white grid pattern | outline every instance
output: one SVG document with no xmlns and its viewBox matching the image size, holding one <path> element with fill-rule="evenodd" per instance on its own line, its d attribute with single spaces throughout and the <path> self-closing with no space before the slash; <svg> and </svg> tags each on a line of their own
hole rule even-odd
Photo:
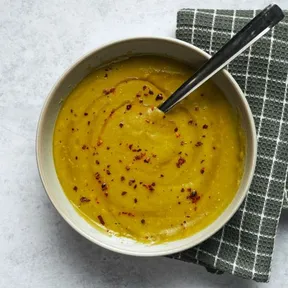
<svg viewBox="0 0 288 288">
<path fill-rule="evenodd" d="M 262 163 L 268 168 L 267 175 L 262 175 L 261 171 L 257 171 L 254 175 L 259 178 L 265 179 L 264 191 L 258 193 L 257 189 L 260 181 L 253 183 L 254 186 L 252 191 L 249 191 L 249 195 L 259 197 L 258 208 L 251 208 L 255 210 L 251 211 L 247 211 L 253 203 L 250 202 L 252 198 L 248 196 L 237 213 L 237 217 L 226 224 L 222 231 L 211 238 L 212 240 L 216 240 L 217 244 L 213 242 L 212 244 L 207 240 L 207 247 L 212 247 L 216 248 L 216 254 L 208 252 L 213 250 L 207 250 L 205 246 L 201 244 L 195 247 L 196 255 L 192 257 L 192 254 L 185 252 L 181 253 L 189 256 L 202 264 L 207 262 L 207 266 L 212 266 L 216 269 L 224 270 L 245 277 L 254 279 L 258 281 L 264 281 L 268 279 L 269 275 L 269 266 L 271 262 L 272 255 L 270 251 L 273 250 L 273 245 L 275 237 L 275 232 L 279 220 L 280 210 L 283 200 L 277 185 L 282 188 L 285 184 L 287 179 L 288 166 L 284 180 L 283 170 L 280 175 L 274 173 L 281 170 L 283 165 L 287 165 L 286 159 L 283 159 L 283 149 L 278 156 L 276 148 L 273 152 L 273 157 L 271 157 L 258 153 L 258 158 L 263 159 Z M 238 71 L 232 75 L 245 78 L 245 83 L 243 89 L 246 96 L 253 104 L 253 99 L 259 99 L 263 100 L 260 115 L 253 115 L 257 120 L 258 125 L 257 136 L 258 140 L 263 139 L 273 141 L 278 148 L 281 142 L 281 149 L 287 145 L 288 145 L 288 141 L 279 138 L 283 124 L 288 124 L 287 118 L 284 122 L 284 110 L 287 100 L 279 98 L 276 99 L 272 96 L 268 95 L 268 85 L 271 84 L 275 85 L 276 89 L 283 89 L 278 91 L 283 91 L 285 86 L 285 93 L 287 96 L 288 74 L 286 81 L 277 79 L 277 74 L 269 75 L 271 61 L 276 65 L 279 63 L 287 65 L 288 61 L 284 58 L 272 58 L 273 50 L 273 45 L 282 44 L 281 49 L 277 50 L 280 56 L 283 50 L 287 46 L 287 42 L 283 40 L 274 38 L 274 29 L 270 35 L 271 36 L 266 35 L 262 38 L 270 41 L 269 56 L 254 55 L 257 51 L 250 48 L 244 53 L 242 55 L 247 58 L 247 69 L 242 73 Z M 232 15 L 219 14 L 219 10 L 209 11 L 187 9 L 186 11 L 192 11 L 194 14 L 191 39 L 192 45 L 195 41 L 195 36 L 200 37 L 197 40 L 201 42 L 201 32 L 210 32 L 209 54 L 212 54 L 216 52 L 213 48 L 213 41 L 217 31 L 217 36 L 226 35 L 233 36 L 235 19 L 240 19 L 251 20 L 251 17 L 236 16 L 236 11 L 234 10 Z M 266 75 L 264 76 L 249 73 L 249 66 L 252 65 L 250 60 L 253 58 L 266 61 L 267 65 Z M 251 79 L 259 79 L 265 81 L 264 95 L 255 95 L 249 91 L 251 86 L 248 84 Z M 231 32 L 224 18 L 223 20 L 226 26 L 225 31 L 221 31 L 221 28 L 215 30 L 215 20 L 219 15 L 220 21 L 222 17 L 232 19 L 232 27 Z M 278 103 L 276 107 L 280 110 L 277 116 L 280 117 L 280 112 L 282 108 L 281 119 L 272 118 L 273 114 L 268 108 L 269 118 L 266 114 L 266 108 L 274 103 Z M 225 227 L 229 227 L 235 229 L 236 236 L 238 233 L 238 243 L 229 240 L 229 235 L 225 235 Z M 242 233 L 245 238 L 250 234 L 254 243 L 251 247 L 251 249 L 241 246 Z M 242 251 L 248 252 L 250 260 L 248 267 L 242 267 L 241 262 L 243 259 L 243 254 L 239 255 L 241 250 Z M 267 239 L 269 246 L 269 253 L 260 252 L 260 240 L 263 241 L 263 239 Z M 275 133 L 267 133 L 268 123 L 262 120 L 273 121 L 277 127 L 277 131 L 272 131 Z M 237 252 L 235 257 L 222 254 L 224 248 L 223 244 L 231 247 L 231 251 Z M 257 267 L 259 257 L 267 258 L 267 268 Z M 256 217 L 260 224 L 260 225 L 253 228 L 249 229 L 249 222 Z M 202 18 L 201 16 L 196 18 L 196 12 L 198 16 L 200 15 L 209 15 L 212 17 L 205 22 L 197 21 Z M 212 261 L 204 257 L 200 253 L 208 255 L 214 260 Z M 266 227 L 270 230 L 263 229 L 267 226 L 266 222 L 273 226 L 275 222 L 275 227 Z M 278 26 L 287 27 L 288 23 L 282 22 Z M 263 44 L 265 48 L 269 42 L 264 41 Z M 273 210 L 273 203 L 279 207 Z M 212 23 L 211 27 L 206 27 L 207 23 Z M 282 37 L 277 29 L 277 37 Z M 203 46 L 207 47 L 207 42 L 203 41 Z M 269 208 L 266 209 L 266 204 L 269 203 Z M 240 224 L 235 225 L 239 220 Z M 203 28 L 200 23 L 204 23 Z M 283 70 L 283 65 L 279 67 Z M 181 33 L 181 24 L 179 30 Z M 236 71 L 238 67 L 233 68 Z M 238 70 L 242 70 L 239 66 Z M 279 164 L 276 168 L 275 164 Z M 286 188 L 284 193 L 287 193 Z M 223 266 L 223 263 L 228 264 Z M 263 277 L 258 276 L 263 274 Z M 254 10 L 254 17 L 256 13 Z M 245 218 L 247 221 L 243 222 Z M 282 97 L 284 95 L 278 95 Z M 271 193 L 273 197 L 270 196 Z"/>
</svg>

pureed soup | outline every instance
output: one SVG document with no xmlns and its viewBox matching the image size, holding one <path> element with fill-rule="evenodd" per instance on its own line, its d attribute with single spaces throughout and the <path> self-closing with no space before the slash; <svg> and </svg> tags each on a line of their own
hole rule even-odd
<svg viewBox="0 0 288 288">
<path fill-rule="evenodd" d="M 220 215 L 236 195 L 243 172 L 245 147 L 245 141 L 237 114 L 230 105 L 220 90 L 210 80 L 165 115 L 155 108 L 174 92 L 193 72 L 190 67 L 170 59 L 150 56 L 142 56 L 115 63 L 91 73 L 74 89 L 63 105 L 56 123 L 53 143 L 55 165 L 59 180 L 67 196 L 76 209 L 86 220 L 114 235 L 129 237 L 141 242 L 156 243 L 175 240 L 189 236 L 206 227 Z"/>
</svg>

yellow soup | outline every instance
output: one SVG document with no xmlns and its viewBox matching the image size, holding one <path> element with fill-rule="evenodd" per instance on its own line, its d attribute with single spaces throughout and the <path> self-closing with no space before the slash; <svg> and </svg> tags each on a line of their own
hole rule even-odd
<svg viewBox="0 0 288 288">
<path fill-rule="evenodd" d="M 156 107 L 161 103 L 193 73 L 190 67 L 170 59 L 148 56 L 133 58 L 107 66 L 90 74 L 75 88 L 63 105 L 56 123 L 53 146 L 55 165 L 59 180 L 69 200 L 87 221 L 115 235 L 129 237 L 141 242 L 156 243 L 175 240 L 189 236 L 204 228 L 215 220 L 231 202 L 236 193 L 242 176 L 245 145 L 237 114 L 232 108 L 220 90 L 210 80 L 164 116 Z"/>
</svg>

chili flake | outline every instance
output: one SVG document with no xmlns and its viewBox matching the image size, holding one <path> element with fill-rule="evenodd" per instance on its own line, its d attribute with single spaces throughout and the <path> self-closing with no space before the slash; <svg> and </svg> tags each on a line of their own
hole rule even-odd
<svg viewBox="0 0 288 288">
<path fill-rule="evenodd" d="M 96 160 L 95 162 L 98 166 L 100 164 L 99 160 Z"/>
<path fill-rule="evenodd" d="M 134 203 L 136 204 L 138 202 L 137 198 L 134 198 Z"/>
<path fill-rule="evenodd" d="M 177 167 L 179 168 L 187 161 L 183 158 L 181 156 L 178 160 L 178 162 L 176 164 Z"/>
<path fill-rule="evenodd" d="M 163 100 L 163 95 L 161 93 L 157 95 L 155 99 L 156 101 Z"/>
<path fill-rule="evenodd" d="M 177 132 L 178 130 L 177 126 L 174 130 L 174 132 Z"/>
<path fill-rule="evenodd" d="M 141 219 L 141 223 L 144 224 L 145 224 L 145 219 Z"/>
<path fill-rule="evenodd" d="M 126 180 L 125 179 L 124 175 L 123 177 L 122 175 L 120 179 L 122 180 L 120 181 L 122 181 Z"/>
<path fill-rule="evenodd" d="M 99 146 L 104 142 L 100 139 L 98 139 L 97 144 L 97 146 Z"/>
<path fill-rule="evenodd" d="M 149 90 L 149 94 L 152 95 L 155 93 L 151 90 Z"/>
<path fill-rule="evenodd" d="M 78 189 L 77 185 L 76 187 L 75 185 L 73 188 L 74 191 L 77 191 Z"/>
<path fill-rule="evenodd" d="M 106 183 L 102 183 L 101 187 L 102 189 L 102 191 L 106 191 L 108 188 L 107 184 Z"/>
<path fill-rule="evenodd" d="M 121 122 L 119 125 L 121 129 L 124 125 L 122 122 Z"/>
<path fill-rule="evenodd" d="M 98 215 L 98 218 L 102 226 L 103 225 L 104 227 L 105 223 L 102 216 L 100 215 Z"/>
<path fill-rule="evenodd" d="M 148 157 L 144 159 L 144 161 L 145 163 L 149 163 L 150 162 L 150 158 Z"/>
<path fill-rule="evenodd" d="M 95 174 L 95 179 L 98 180 L 100 179 L 100 174 L 101 173 L 97 172 Z"/>
<path fill-rule="evenodd" d="M 124 191 L 120 194 L 123 196 L 127 194 L 127 193 L 128 192 Z"/>
<path fill-rule="evenodd" d="M 90 202 L 91 200 L 88 198 L 83 196 L 83 197 L 80 198 L 80 202 L 82 203 L 86 202 Z"/>
<path fill-rule="evenodd" d="M 202 128 L 205 129 L 209 128 L 208 127 L 207 123 L 206 125 L 205 123 Z"/>
<path fill-rule="evenodd" d="M 135 184 L 135 180 L 134 179 L 130 179 L 132 180 L 129 180 L 128 184 L 129 184 L 130 187 L 134 182 Z"/>
<path fill-rule="evenodd" d="M 131 104 L 128 104 L 126 107 L 127 110 L 130 110 L 132 106 Z"/>
<path fill-rule="evenodd" d="M 88 113 L 86 112 L 85 111 L 84 116 L 88 116 Z"/>
<path fill-rule="evenodd" d="M 205 168 L 201 168 L 200 173 L 203 174 L 204 174 L 205 170 Z"/>
<path fill-rule="evenodd" d="M 203 145 L 204 144 L 200 141 L 199 141 L 194 145 L 197 147 L 199 147 Z"/>
<path fill-rule="evenodd" d="M 111 175 L 111 174 L 110 170 L 106 170 L 107 175 Z"/>
</svg>

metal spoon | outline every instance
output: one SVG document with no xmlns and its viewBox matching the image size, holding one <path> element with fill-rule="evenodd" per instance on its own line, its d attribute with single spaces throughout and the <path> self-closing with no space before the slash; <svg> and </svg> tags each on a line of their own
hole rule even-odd
<svg viewBox="0 0 288 288">
<path fill-rule="evenodd" d="M 260 38 L 284 18 L 284 14 L 280 7 L 274 4 L 268 6 L 263 10 L 245 26 L 200 68 L 194 73 L 194 75 L 185 82 L 163 103 L 158 107 L 162 112 L 166 113 L 172 108 L 216 73 L 223 68 L 246 49 Z"/>
</svg>

